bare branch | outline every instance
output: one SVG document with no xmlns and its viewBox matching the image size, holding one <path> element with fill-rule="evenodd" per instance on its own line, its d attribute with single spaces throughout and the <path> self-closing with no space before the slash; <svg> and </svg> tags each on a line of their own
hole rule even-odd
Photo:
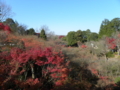
<svg viewBox="0 0 120 90">
<path fill-rule="evenodd" d="M 7 17 L 8 18 L 12 16 L 11 7 L 4 2 L 0 2 L 0 21 L 4 21 Z"/>
</svg>

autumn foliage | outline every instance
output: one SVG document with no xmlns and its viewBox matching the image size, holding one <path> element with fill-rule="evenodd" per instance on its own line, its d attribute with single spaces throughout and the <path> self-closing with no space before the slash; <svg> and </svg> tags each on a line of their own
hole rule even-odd
<svg viewBox="0 0 120 90">
<path fill-rule="evenodd" d="M 60 35 L 59 38 L 60 39 L 66 36 Z"/>
<path fill-rule="evenodd" d="M 65 48 L 72 51 L 65 52 L 67 51 L 65 51 L 60 50 L 63 48 L 45 46 L 45 42 L 42 42 L 30 37 L 24 37 L 16 36 L 12 34 L 7 34 L 6 38 L 1 42 L 8 42 L 17 44 L 13 47 L 8 48 L 10 49 L 6 49 L 6 47 L 1 47 L 0 56 L 0 90 L 99 90 L 97 89 L 102 90 L 103 88 L 101 89 L 95 85 L 98 80 L 100 80 L 103 82 L 107 82 L 109 78 L 109 77 L 102 75 L 100 75 L 97 69 L 93 68 L 89 69 L 88 67 L 89 67 L 88 63 L 82 62 L 86 60 L 90 59 L 90 56 L 86 56 L 86 52 L 82 54 L 81 54 L 83 49 L 83 51 L 89 47 L 85 45 L 81 45 L 81 49 L 76 48 L 78 54 L 74 53 L 77 55 L 72 55 L 74 50 L 72 49 L 74 48 Z M 113 49 L 115 44 L 115 39 L 108 38 L 107 41 L 109 47 Z M 76 58 L 77 59 L 84 59 L 81 63 L 75 63 Z M 111 90 L 113 89 L 108 89 L 108 86 L 105 86 L 104 89 L 107 90 Z M 0 27 L 1 28 L 3 28 L 2 23 Z M 76 57 L 72 60 L 70 60 L 74 57 Z M 116 85 L 115 82 L 114 85 Z"/>
<path fill-rule="evenodd" d="M 7 33 L 11 33 L 11 30 L 9 26 L 7 25 L 2 24 L 4 23 L 0 23 L 0 30 L 3 30 L 9 32 Z"/>
<path fill-rule="evenodd" d="M 107 37 L 106 39 L 108 47 L 111 49 L 115 49 L 116 45 L 116 40 L 113 38 L 109 38 Z"/>
<path fill-rule="evenodd" d="M 83 44 L 82 46 L 81 44 L 81 48 L 86 48 L 87 46 Z"/>
<path fill-rule="evenodd" d="M 61 80 L 62 83 L 60 84 L 64 83 L 68 76 L 69 70 L 66 66 L 64 60 L 64 54 L 63 56 L 62 52 L 56 52 L 52 51 L 52 48 L 47 48 L 44 50 L 40 48 L 32 48 L 26 51 L 18 48 L 14 48 L 9 52 L 1 52 L 0 54 L 0 58 L 1 62 L 0 63 L 0 67 L 5 67 L 0 69 L 1 76 L 3 76 L 0 81 L 0 85 L 2 90 L 10 89 L 10 86 L 8 85 L 13 84 L 13 87 L 11 87 L 13 90 L 13 88 L 15 89 L 20 88 L 24 88 L 24 90 L 32 90 L 40 88 L 44 88 L 41 90 L 43 90 L 46 88 L 53 88 L 53 86 L 59 85 L 61 85 L 57 83 Z M 45 85 L 47 86 L 44 86 Z"/>
</svg>

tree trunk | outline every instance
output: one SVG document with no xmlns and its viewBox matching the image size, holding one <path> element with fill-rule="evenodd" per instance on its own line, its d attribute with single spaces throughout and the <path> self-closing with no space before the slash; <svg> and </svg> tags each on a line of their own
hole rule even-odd
<svg viewBox="0 0 120 90">
<path fill-rule="evenodd" d="M 120 45 L 117 44 L 117 52 L 119 56 L 120 54 Z"/>
<path fill-rule="evenodd" d="M 33 80 L 35 78 L 34 69 L 34 65 L 32 64 L 30 64 L 32 76 Z"/>
<path fill-rule="evenodd" d="M 79 47 L 80 47 L 82 43 L 79 41 L 77 41 L 78 48 Z"/>
<path fill-rule="evenodd" d="M 105 55 L 107 54 L 104 54 L 105 58 L 105 63 L 108 59 L 107 56 Z"/>
<path fill-rule="evenodd" d="M 118 55 L 120 55 L 120 49 L 118 47 Z"/>
</svg>

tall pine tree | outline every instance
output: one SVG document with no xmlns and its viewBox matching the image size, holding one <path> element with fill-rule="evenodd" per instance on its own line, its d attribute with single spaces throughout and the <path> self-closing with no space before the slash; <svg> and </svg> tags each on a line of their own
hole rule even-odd
<svg viewBox="0 0 120 90">
<path fill-rule="evenodd" d="M 114 31 L 113 30 L 111 27 L 111 23 L 108 19 L 104 19 L 106 20 L 102 21 L 100 28 L 99 34 L 99 38 L 102 38 L 104 36 L 111 36 Z"/>
<path fill-rule="evenodd" d="M 45 39 L 43 40 L 47 40 L 47 37 L 44 29 L 42 29 L 40 34 L 40 38 Z"/>
</svg>

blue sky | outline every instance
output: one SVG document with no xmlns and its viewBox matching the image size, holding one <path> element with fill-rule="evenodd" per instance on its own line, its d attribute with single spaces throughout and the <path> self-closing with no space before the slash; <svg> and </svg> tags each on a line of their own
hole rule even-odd
<svg viewBox="0 0 120 90">
<path fill-rule="evenodd" d="M 33 28 L 37 30 L 38 32 L 41 27 L 41 26 L 46 25 L 49 29 L 49 30 L 54 32 L 57 35 L 68 35 L 66 34 L 70 31 L 84 30 L 89 29 L 93 32 L 99 32 L 100 25 L 102 21 L 103 20 L 107 18 L 107 19 L 111 20 L 116 17 L 120 17 L 120 0 L 1 0 L 4 1 L 13 8 L 12 9 L 12 10 L 15 14 L 12 18 L 20 23 L 24 24 L 28 26 L 28 28 Z"/>
</svg>

